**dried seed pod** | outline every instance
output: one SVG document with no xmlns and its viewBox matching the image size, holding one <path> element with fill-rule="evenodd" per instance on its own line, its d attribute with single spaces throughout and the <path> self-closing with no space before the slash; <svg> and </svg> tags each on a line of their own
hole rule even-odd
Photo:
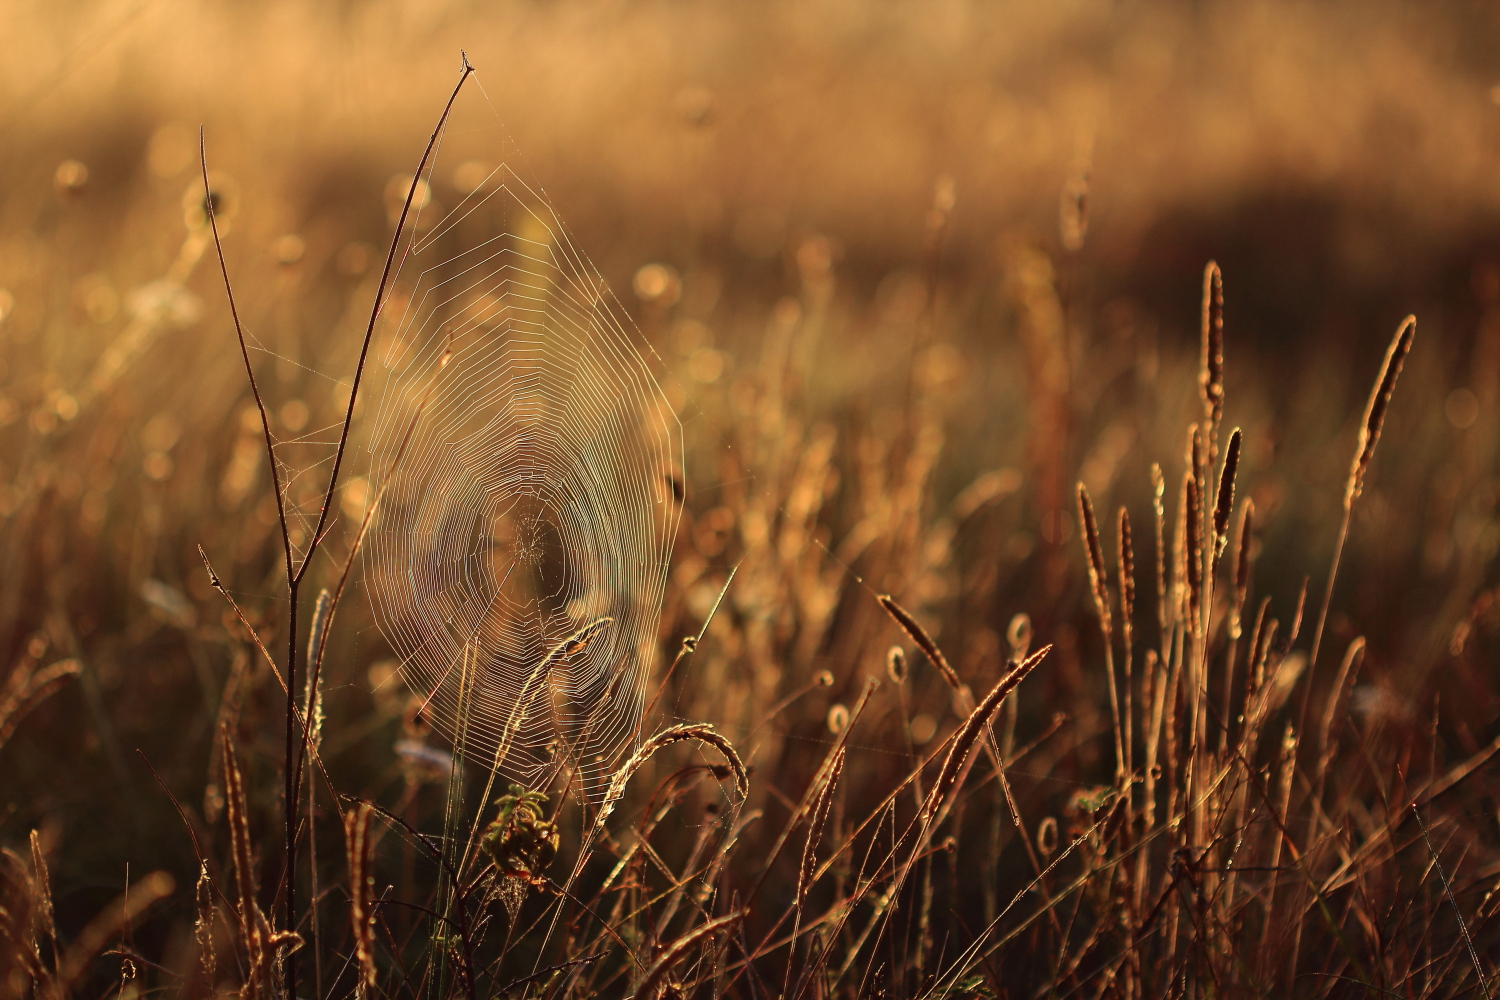
<svg viewBox="0 0 1500 1000">
<path fill-rule="evenodd" d="M 1058 841 L 1058 824 L 1055 817 L 1047 816 L 1039 823 L 1036 833 L 1037 849 L 1039 854 L 1044 858 L 1049 857 L 1056 849 Z"/>
<path fill-rule="evenodd" d="M 1200 526 L 1201 508 L 1197 483 L 1190 471 L 1184 474 L 1183 502 L 1185 519 L 1184 524 L 1185 557 L 1184 566 L 1187 591 L 1188 617 L 1196 623 L 1202 588 L 1202 560 Z"/>
<path fill-rule="evenodd" d="M 376 969 L 374 958 L 375 909 L 372 891 L 374 887 L 372 868 L 373 841 L 369 831 L 372 808 L 369 802 L 360 802 L 356 807 L 347 811 L 344 816 L 346 847 L 349 868 L 350 916 L 359 973 L 356 985 L 356 997 L 368 997 L 376 983 Z"/>
<path fill-rule="evenodd" d="M 1034 634 L 1032 623 L 1028 615 L 1024 613 L 1018 613 L 1012 617 L 1007 629 L 1007 641 L 1011 651 L 1012 660 L 1018 662 L 1025 658 Z"/>
<path fill-rule="evenodd" d="M 1213 520 L 1214 542 L 1214 558 L 1217 563 L 1227 545 L 1229 522 L 1233 504 L 1235 480 L 1241 450 L 1242 434 L 1240 428 L 1235 428 L 1230 437 L 1220 478 Z"/>
<path fill-rule="evenodd" d="M 903 683 L 907 675 L 907 666 L 904 652 L 899 645 L 892 645 L 887 654 L 886 671 L 887 675 L 892 682 L 898 684 Z"/>
<path fill-rule="evenodd" d="M 1205 267 L 1203 292 L 1202 337 L 1200 367 L 1200 392 L 1204 409 L 1206 437 L 1211 441 L 1215 440 L 1222 414 L 1224 398 L 1223 317 L 1222 274 L 1217 264 L 1211 260 Z"/>
<path fill-rule="evenodd" d="M 1089 580 L 1093 596 L 1106 638 L 1111 634 L 1111 616 L 1105 562 L 1094 511 L 1087 490 L 1080 481 L 1077 485 L 1077 495 L 1088 560 Z"/>
</svg>

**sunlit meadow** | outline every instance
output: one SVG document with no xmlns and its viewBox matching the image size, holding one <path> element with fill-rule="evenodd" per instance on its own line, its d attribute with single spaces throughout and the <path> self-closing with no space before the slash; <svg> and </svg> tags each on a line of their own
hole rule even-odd
<svg viewBox="0 0 1500 1000">
<path fill-rule="evenodd" d="M 1500 479 L 1500 20 L 1480 6 L 1374 3 L 548 3 L 73 0 L 0 9 L 0 996 L 485 997 L 823 997 L 1492 996 L 1500 985 L 1500 679 Z M 427 258 L 451 268 L 478 231 L 438 222 L 474 200 L 501 161 L 525 184 L 507 244 L 583 255 L 535 285 L 572 290 L 578 314 L 617 316 L 559 356 L 611 389 L 575 397 L 568 427 L 599 428 L 623 405 L 642 420 L 618 450 L 586 446 L 595 517 L 557 530 L 629 554 L 599 573 L 630 592 L 574 601 L 512 694 L 539 711 L 433 692 L 469 668 L 487 619 L 440 588 L 394 618 L 381 597 L 442 524 L 396 517 L 405 428 L 448 405 L 435 374 L 392 380 Z M 596 667 L 615 730 L 561 724 L 551 672 Z M 461 334 L 431 341 L 431 372 L 467 371 Z M 531 552 L 520 516 L 474 551 Z M 473 67 L 435 153 L 423 154 L 465 64 Z M 457 394 L 445 415 L 476 420 L 478 396 Z M 499 446 L 471 473 L 508 475 Z"/>
</svg>

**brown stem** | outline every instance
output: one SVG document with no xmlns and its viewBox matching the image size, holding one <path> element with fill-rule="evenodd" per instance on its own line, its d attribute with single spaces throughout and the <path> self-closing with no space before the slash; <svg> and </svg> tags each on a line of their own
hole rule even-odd
<svg viewBox="0 0 1500 1000">
<path fill-rule="evenodd" d="M 474 69 L 463 52 L 461 74 L 430 137 L 408 191 L 387 255 L 362 343 L 330 476 L 322 501 L 319 517 L 300 562 L 295 561 L 268 415 L 256 379 L 236 307 L 214 213 L 213 196 L 209 184 L 203 135 L 200 128 L 200 159 L 205 191 L 205 211 L 210 225 L 242 356 L 261 420 L 277 501 L 278 520 L 281 529 L 289 605 L 286 665 L 286 713 L 284 773 L 285 860 L 282 889 L 284 930 L 293 930 L 296 925 L 295 893 L 297 806 L 300 799 L 300 779 L 309 736 L 304 724 L 301 752 L 297 752 L 296 670 L 297 652 L 297 610 L 300 584 L 323 538 L 324 531 L 350 433 L 355 405 L 376 323 L 381 310 L 400 241 L 419 184 L 461 88 Z M 287 998 L 296 998 L 296 960 L 294 951 L 285 959 L 284 986 Z"/>
</svg>

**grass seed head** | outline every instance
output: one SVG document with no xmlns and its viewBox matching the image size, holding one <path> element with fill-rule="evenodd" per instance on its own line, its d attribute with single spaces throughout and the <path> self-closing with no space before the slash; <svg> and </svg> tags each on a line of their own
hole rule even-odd
<svg viewBox="0 0 1500 1000">
<path fill-rule="evenodd" d="M 1347 510 L 1362 492 L 1366 475 L 1380 437 L 1384 421 L 1396 383 L 1414 339 L 1416 321 L 1414 316 L 1408 316 L 1399 327 L 1388 348 L 1380 372 L 1368 401 L 1359 434 L 1358 444 L 1346 487 L 1344 503 Z"/>
</svg>

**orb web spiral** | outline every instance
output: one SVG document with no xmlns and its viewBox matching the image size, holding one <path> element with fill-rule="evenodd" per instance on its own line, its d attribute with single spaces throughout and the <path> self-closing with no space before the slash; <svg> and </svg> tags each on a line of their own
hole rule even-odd
<svg viewBox="0 0 1500 1000">
<path fill-rule="evenodd" d="M 402 674 L 424 704 L 423 715 L 472 760 L 534 785 L 568 764 L 577 768 L 584 792 L 595 792 L 636 733 L 651 667 L 680 498 L 681 430 L 629 322 L 593 266 L 575 249 L 545 197 L 504 165 L 481 169 L 467 160 L 446 187 L 440 160 L 417 197 L 424 210 L 402 252 L 401 277 L 384 312 L 373 360 L 386 378 L 371 433 L 371 494 L 377 506 L 364 549 L 368 587 L 380 629 L 402 662 Z M 451 211 L 432 210 L 445 193 L 457 201 Z"/>
</svg>

